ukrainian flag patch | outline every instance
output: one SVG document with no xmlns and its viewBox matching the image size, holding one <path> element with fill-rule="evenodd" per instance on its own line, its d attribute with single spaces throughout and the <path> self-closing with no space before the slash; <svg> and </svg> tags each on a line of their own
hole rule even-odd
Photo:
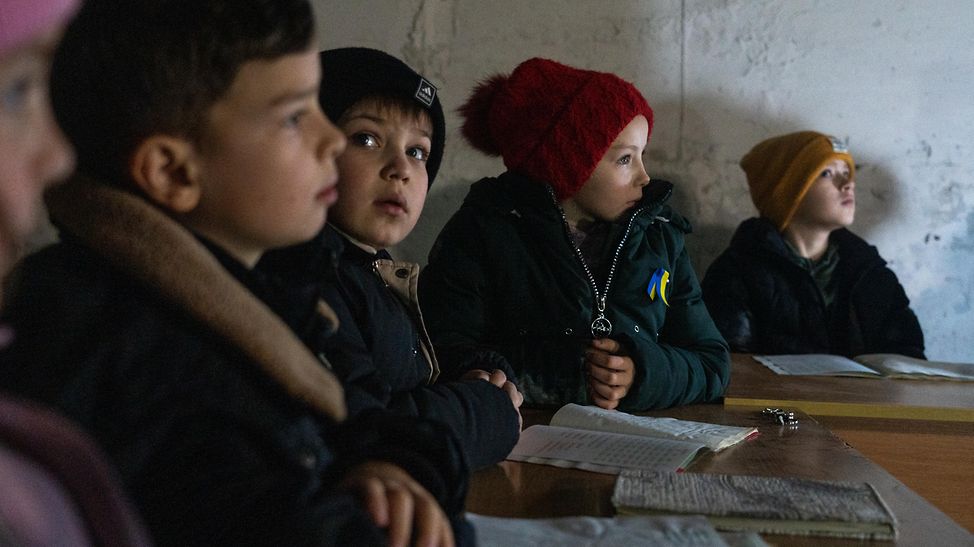
<svg viewBox="0 0 974 547">
<path fill-rule="evenodd" d="M 655 301 L 658 296 L 668 308 L 669 305 L 668 300 L 668 294 L 670 275 L 668 271 L 662 268 L 658 268 L 654 272 L 647 287 L 647 293 L 651 300 Z"/>
</svg>

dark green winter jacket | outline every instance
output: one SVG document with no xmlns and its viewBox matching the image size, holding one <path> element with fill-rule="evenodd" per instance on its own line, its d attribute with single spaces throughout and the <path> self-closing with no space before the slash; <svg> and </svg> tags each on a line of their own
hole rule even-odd
<svg viewBox="0 0 974 547">
<path fill-rule="evenodd" d="M 528 405 L 555 406 L 571 402 L 589 404 L 583 350 L 590 345 L 595 298 L 593 288 L 567 234 L 566 225 L 546 185 L 507 172 L 500 177 L 483 179 L 473 185 L 463 204 L 439 235 L 420 279 L 420 296 L 430 333 L 438 352 L 497 352 L 509 361 Z M 683 243 L 690 224 L 665 204 L 672 191 L 672 184 L 657 180 L 646 187 L 640 205 L 613 224 L 604 250 L 603 271 L 593 273 L 601 294 L 617 248 L 618 258 L 604 313 L 612 324 L 611 337 L 620 343 L 634 360 L 636 371 L 634 384 L 618 408 L 633 411 L 718 400 L 729 379 L 729 355 L 726 343 L 716 329 L 701 298 L 700 288 Z M 667 271 L 669 282 L 662 290 L 665 302 L 652 278 Z"/>
</svg>

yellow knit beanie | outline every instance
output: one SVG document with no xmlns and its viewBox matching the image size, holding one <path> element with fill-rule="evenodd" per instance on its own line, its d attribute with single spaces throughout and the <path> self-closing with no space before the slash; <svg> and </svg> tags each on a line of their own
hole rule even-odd
<svg viewBox="0 0 974 547">
<path fill-rule="evenodd" d="M 801 131 L 771 138 L 758 143 L 741 159 L 740 164 L 746 175 L 752 200 L 761 215 L 771 221 L 782 232 L 788 225 L 809 188 L 818 177 L 826 164 L 834 159 L 844 160 L 849 166 L 851 178 L 855 177 L 855 164 L 845 144 L 834 137 L 811 131 Z"/>
</svg>

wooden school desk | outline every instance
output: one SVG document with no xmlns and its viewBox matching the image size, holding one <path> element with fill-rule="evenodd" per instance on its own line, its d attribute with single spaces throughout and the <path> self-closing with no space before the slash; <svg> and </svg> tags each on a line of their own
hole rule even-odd
<svg viewBox="0 0 974 547">
<path fill-rule="evenodd" d="M 974 425 L 974 383 L 970 382 L 876 378 L 791 376 L 778 375 L 746 354 L 733 354 L 730 384 L 724 399 L 727 407 L 777 407 L 803 410 L 870 459 L 885 469 L 969 530 L 974 531 Z"/>
<path fill-rule="evenodd" d="M 814 416 L 835 416 L 944 421 L 974 423 L 974 382 L 877 378 L 778 375 L 757 361 L 750 354 L 732 354 L 731 380 L 725 395 L 725 405 L 774 406 L 798 408 Z"/>
<path fill-rule="evenodd" d="M 774 424 L 754 410 L 724 408 L 720 405 L 694 405 L 686 407 L 648 413 L 652 415 L 732 425 L 759 427 L 761 435 L 718 453 L 706 453 L 689 465 L 688 472 L 697 472 L 789 476 L 832 480 L 865 481 L 874 485 L 899 521 L 899 537 L 896 542 L 875 542 L 876 545 L 974 545 L 974 536 L 883 469 L 837 438 L 813 419 L 797 411 L 800 422 L 796 429 Z M 615 476 L 542 465 L 506 461 L 473 474 L 467 505 L 469 512 L 494 516 L 535 518 L 580 515 L 611 516 L 614 512 L 610 499 Z M 770 543 L 780 545 L 863 545 L 861 541 L 769 535 L 764 538 Z M 524 410 L 525 425 L 548 422 L 553 412 Z"/>
</svg>

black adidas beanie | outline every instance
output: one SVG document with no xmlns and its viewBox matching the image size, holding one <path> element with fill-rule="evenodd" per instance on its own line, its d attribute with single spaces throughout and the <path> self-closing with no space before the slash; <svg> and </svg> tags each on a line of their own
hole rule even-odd
<svg viewBox="0 0 974 547">
<path fill-rule="evenodd" d="M 394 96 L 416 101 L 430 116 L 433 131 L 430 153 L 426 163 L 429 185 L 433 183 L 442 159 L 445 142 L 445 124 L 443 111 L 435 86 L 400 60 L 384 52 L 375 49 L 359 47 L 324 50 L 320 55 L 323 76 L 319 99 L 325 113 L 333 122 L 337 122 L 348 108 L 366 96 L 381 95 Z"/>
</svg>

